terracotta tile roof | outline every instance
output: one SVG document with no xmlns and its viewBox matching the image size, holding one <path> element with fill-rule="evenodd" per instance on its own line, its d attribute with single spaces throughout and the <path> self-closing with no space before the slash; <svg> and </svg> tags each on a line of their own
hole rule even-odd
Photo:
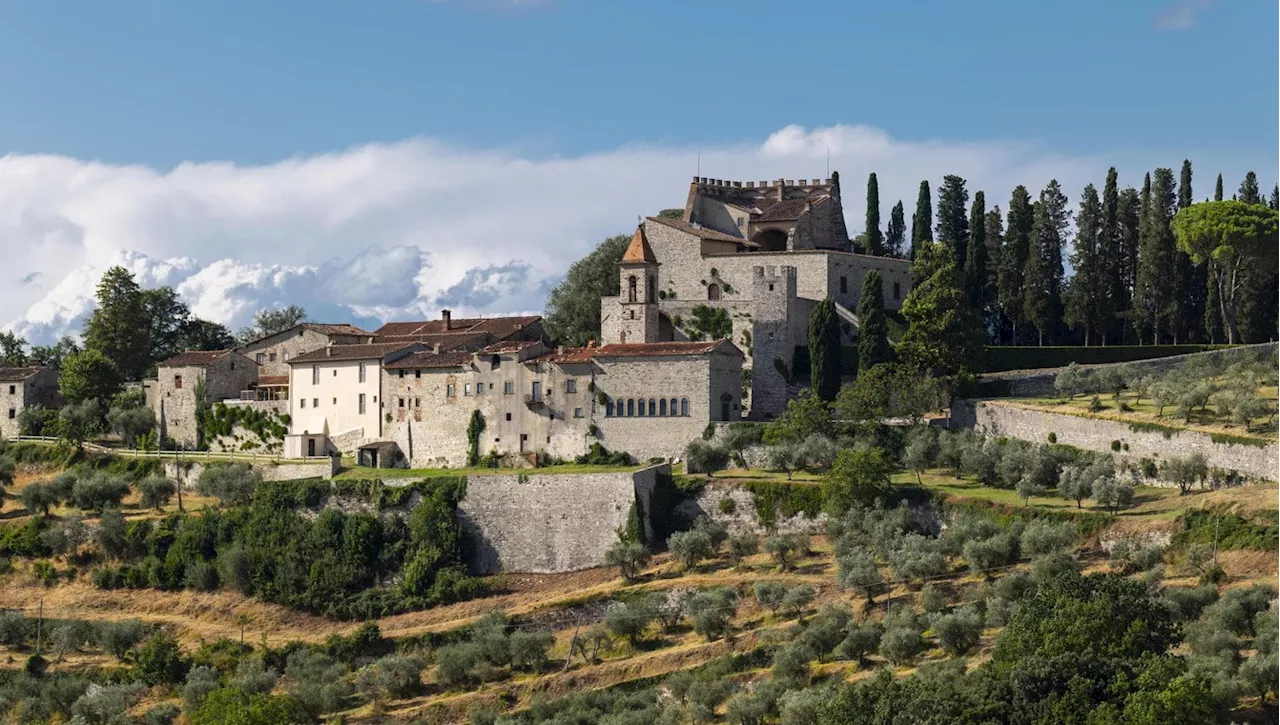
<svg viewBox="0 0 1280 725">
<path fill-rule="evenodd" d="M 218 350 L 214 351 L 189 351 L 183 352 L 157 364 L 158 367 L 204 366 L 231 352 L 230 350 Z"/>
<path fill-rule="evenodd" d="M 304 322 L 300 325 L 307 329 L 325 334 L 334 335 L 372 335 L 373 333 L 363 329 L 347 323 L 318 323 Z"/>
<path fill-rule="evenodd" d="M 624 263 L 657 264 L 656 258 L 645 234 L 643 225 L 639 225 L 636 230 L 620 261 Z"/>
<path fill-rule="evenodd" d="M 647 221 L 653 221 L 703 239 L 709 240 L 733 242 L 750 245 L 755 244 L 741 238 L 703 226 L 697 226 L 679 219 L 672 219 L 660 217 L 648 217 Z"/>
<path fill-rule="evenodd" d="M 386 323 L 374 333 L 377 337 L 402 337 L 416 335 L 462 332 L 487 333 L 500 340 L 508 338 L 526 327 L 541 321 L 541 316 L 519 316 L 484 318 L 453 318 L 447 330 L 444 326 L 444 320 L 438 320 Z"/>
<path fill-rule="evenodd" d="M 762 222 L 777 221 L 789 221 L 796 220 L 805 211 L 806 203 L 816 206 L 831 197 L 822 196 L 815 198 L 788 199 L 774 204 L 763 210 L 761 214 L 755 217 L 754 221 Z"/>
<path fill-rule="evenodd" d="M 420 351 L 390 363 L 385 366 L 387 370 L 404 369 L 434 369 L 459 367 L 469 364 L 472 360 L 472 354 L 467 352 L 435 353 L 427 351 Z"/>
<path fill-rule="evenodd" d="M 305 353 L 292 358 L 288 361 L 290 365 L 302 363 L 309 363 L 329 361 L 345 361 L 379 359 L 389 354 L 412 347 L 419 344 L 414 342 L 384 342 L 368 344 L 332 345 Z"/>
<path fill-rule="evenodd" d="M 7 382 L 18 382 L 26 379 L 46 369 L 38 366 L 31 367 L 0 367 L 0 381 Z"/>
<path fill-rule="evenodd" d="M 375 338 L 380 342 L 421 342 L 429 348 L 439 345 L 444 352 L 476 349 L 494 341 L 494 336 L 486 332 L 458 331 L 436 333 L 428 333 L 413 335 L 386 335 Z"/>
<path fill-rule="evenodd" d="M 258 381 L 258 386 L 261 387 L 287 386 L 290 384 L 288 375 L 280 375 L 276 376 L 259 376 Z"/>
<path fill-rule="evenodd" d="M 483 348 L 478 351 L 481 354 L 494 354 L 515 352 L 540 344 L 540 341 L 501 341 Z"/>
<path fill-rule="evenodd" d="M 741 352 L 730 340 L 723 339 L 711 341 L 689 342 L 691 341 L 618 344 L 613 344 L 596 347 L 583 347 L 566 349 L 562 352 L 555 352 L 535 358 L 536 362 L 548 362 L 566 364 L 589 362 L 598 358 L 655 357 L 690 356 L 704 355 L 721 350 L 731 350 L 741 356 Z"/>
</svg>

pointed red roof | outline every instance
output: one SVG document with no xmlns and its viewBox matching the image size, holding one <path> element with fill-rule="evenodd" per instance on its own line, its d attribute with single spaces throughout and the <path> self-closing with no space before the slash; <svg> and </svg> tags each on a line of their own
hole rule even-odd
<svg viewBox="0 0 1280 725">
<path fill-rule="evenodd" d="M 622 263 L 640 263 L 657 264 L 656 258 L 644 232 L 643 224 L 637 228 L 621 260 Z"/>
</svg>

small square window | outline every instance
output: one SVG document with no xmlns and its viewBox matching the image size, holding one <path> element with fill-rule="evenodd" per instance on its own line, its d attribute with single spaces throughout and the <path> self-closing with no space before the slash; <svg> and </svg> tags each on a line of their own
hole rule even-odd
<svg viewBox="0 0 1280 725">
<path fill-rule="evenodd" d="M 511 381 L 505 381 L 504 384 L 504 388 L 503 390 L 504 394 L 514 394 L 514 383 Z"/>
<path fill-rule="evenodd" d="M 405 377 L 405 370 L 402 369 L 398 371 L 398 377 L 402 379 Z"/>
<path fill-rule="evenodd" d="M 8 418 L 11 419 L 15 419 L 16 417 L 16 409 L 11 407 L 8 411 Z"/>
<path fill-rule="evenodd" d="M 183 385 L 182 375 L 174 375 L 174 385 L 175 389 L 182 389 Z"/>
<path fill-rule="evenodd" d="M 573 418 L 583 418 L 583 411 L 580 407 L 574 409 Z"/>
<path fill-rule="evenodd" d="M 277 354 L 273 352 L 269 354 L 269 362 L 273 362 L 272 363 L 276 362 L 277 358 Z"/>
<path fill-rule="evenodd" d="M 401 397 L 397 399 L 397 407 L 400 408 L 404 408 L 405 406 L 405 398 Z"/>
<path fill-rule="evenodd" d="M 421 370 L 419 369 L 415 369 L 414 374 L 415 379 L 420 379 L 421 377 Z"/>
<path fill-rule="evenodd" d="M 512 414 L 510 413 L 506 413 L 505 416 L 505 420 L 507 421 L 511 421 L 512 419 Z"/>
<path fill-rule="evenodd" d="M 566 381 L 566 393 L 577 393 L 576 383 L 576 379 L 570 379 Z"/>
</svg>

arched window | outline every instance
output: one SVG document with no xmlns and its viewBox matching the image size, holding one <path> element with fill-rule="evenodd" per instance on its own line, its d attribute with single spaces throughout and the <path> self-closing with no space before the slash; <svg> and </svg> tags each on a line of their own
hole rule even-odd
<svg viewBox="0 0 1280 725">
<path fill-rule="evenodd" d="M 707 300 L 717 300 L 721 299 L 721 289 L 719 284 L 715 283 L 711 283 L 707 285 Z"/>
<path fill-rule="evenodd" d="M 648 415 L 651 417 L 655 417 L 657 413 L 656 400 L 652 398 L 648 400 Z"/>
<path fill-rule="evenodd" d="M 688 398 L 681 398 L 681 416 L 689 416 L 688 403 Z"/>
<path fill-rule="evenodd" d="M 637 399 L 637 417 L 644 417 L 646 413 L 645 410 L 645 399 Z"/>
<path fill-rule="evenodd" d="M 606 417 L 613 417 L 615 408 L 613 400 L 609 400 L 606 404 Z"/>
<path fill-rule="evenodd" d="M 669 414 L 672 416 L 678 416 L 678 402 L 676 398 L 670 399 Z"/>
<path fill-rule="evenodd" d="M 659 417 L 667 417 L 667 399 L 659 399 Z"/>
<path fill-rule="evenodd" d="M 627 399 L 627 416 L 630 417 L 635 415 L 635 403 L 634 399 Z"/>
<path fill-rule="evenodd" d="M 633 275 L 628 278 L 628 302 L 637 302 L 637 278 Z"/>
</svg>

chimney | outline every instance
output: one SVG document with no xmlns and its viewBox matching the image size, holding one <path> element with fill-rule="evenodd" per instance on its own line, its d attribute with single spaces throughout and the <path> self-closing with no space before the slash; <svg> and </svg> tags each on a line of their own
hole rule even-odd
<svg viewBox="0 0 1280 725">
<path fill-rule="evenodd" d="M 441 343 L 437 342 L 432 345 L 432 350 L 434 354 L 439 354 L 441 350 Z M 445 310 L 446 314 L 445 318 L 447 323 L 448 317 L 447 312 Z"/>
<path fill-rule="evenodd" d="M 447 309 L 442 309 L 441 313 L 443 324 L 443 329 L 447 331 L 447 330 L 451 329 L 451 310 Z"/>
<path fill-rule="evenodd" d="M 326 356 L 331 357 L 332 357 L 333 354 L 332 345 L 331 343 L 326 346 Z"/>
<path fill-rule="evenodd" d="M 557 350 L 557 354 L 562 355 L 563 355 L 565 349 L 563 345 L 558 345 L 556 349 Z"/>
<path fill-rule="evenodd" d="M 587 348 L 595 348 L 596 346 L 596 340 L 592 339 L 587 341 Z"/>
</svg>

